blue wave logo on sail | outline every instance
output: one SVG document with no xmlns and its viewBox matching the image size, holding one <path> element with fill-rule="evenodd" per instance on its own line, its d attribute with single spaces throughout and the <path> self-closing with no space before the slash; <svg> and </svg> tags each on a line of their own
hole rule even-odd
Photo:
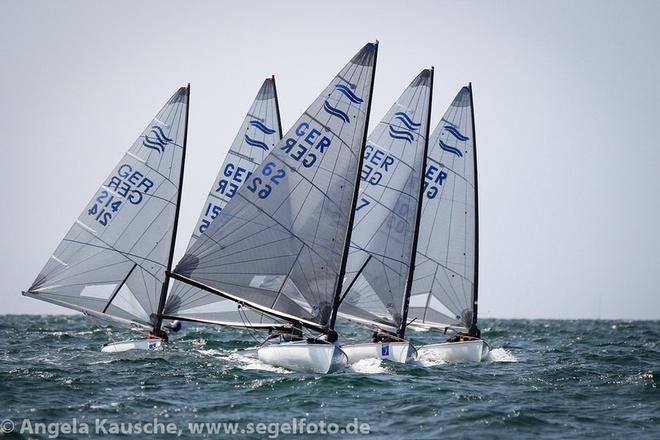
<svg viewBox="0 0 660 440">
<path fill-rule="evenodd" d="M 392 138 L 397 139 L 405 140 L 410 143 L 414 140 L 414 137 L 412 133 L 408 131 L 395 129 L 394 127 L 390 125 L 389 128 L 389 134 Z"/>
<path fill-rule="evenodd" d="M 246 134 L 244 137 L 245 142 L 250 145 L 255 147 L 260 148 L 266 151 L 270 150 L 269 149 L 267 145 L 265 143 L 251 138 Z"/>
<path fill-rule="evenodd" d="M 455 127 L 451 125 L 445 125 L 442 129 L 450 134 L 459 141 L 464 142 L 470 138 L 464 135 Z M 463 157 L 462 152 L 457 148 L 449 145 L 444 142 L 440 138 L 439 145 L 441 149 L 455 155 L 459 157 Z"/>
<path fill-rule="evenodd" d="M 460 150 L 454 147 L 450 146 L 446 144 L 440 139 L 439 141 L 439 145 L 441 149 L 450 153 L 457 155 L 457 156 L 462 157 L 463 155 Z"/>
<path fill-rule="evenodd" d="M 339 84 L 335 86 L 335 89 L 339 91 L 345 96 L 352 102 L 356 104 L 359 104 L 363 102 L 363 99 L 362 99 L 355 94 L 350 88 L 343 84 Z"/>
<path fill-rule="evenodd" d="M 331 115 L 337 117 L 343 121 L 346 122 L 350 122 L 350 119 L 348 115 L 344 112 L 330 105 L 328 101 L 325 101 L 323 107 L 324 110 Z"/>
<path fill-rule="evenodd" d="M 394 115 L 394 119 L 398 120 L 405 126 L 410 130 L 416 131 L 417 130 L 421 127 L 421 123 L 415 123 L 406 113 L 402 112 L 396 112 Z"/>
<path fill-rule="evenodd" d="M 159 126 L 153 125 L 148 135 L 145 135 L 143 142 L 143 146 L 156 151 L 160 154 L 164 152 L 166 145 L 173 141 L 173 140 L 167 137 Z"/>
<path fill-rule="evenodd" d="M 253 126 L 258 129 L 264 133 L 268 135 L 274 134 L 275 130 L 271 129 L 261 122 L 257 120 L 249 120 L 249 125 Z"/>
<path fill-rule="evenodd" d="M 389 134 L 392 138 L 404 140 L 410 143 L 414 140 L 413 132 L 415 132 L 421 127 L 421 123 L 415 123 L 406 113 L 402 112 L 398 112 L 394 114 L 394 119 L 400 121 L 404 127 L 399 127 L 395 128 L 394 126 L 390 124 L 389 129 Z"/>
<path fill-rule="evenodd" d="M 456 138 L 461 141 L 465 141 L 469 140 L 469 137 L 467 137 L 460 133 L 457 128 L 454 127 L 449 125 L 446 125 L 442 128 L 451 134 Z"/>
</svg>

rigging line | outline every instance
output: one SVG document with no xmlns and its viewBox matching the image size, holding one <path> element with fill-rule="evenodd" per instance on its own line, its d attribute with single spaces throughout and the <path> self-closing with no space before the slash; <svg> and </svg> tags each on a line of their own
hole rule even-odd
<svg viewBox="0 0 660 440">
<path fill-rule="evenodd" d="M 246 319 L 249 324 L 249 319 L 245 313 L 245 321 L 244 318 L 244 312 L 240 304 L 238 304 L 238 313 L 244 326 L 248 333 L 255 341 L 255 342 L 263 344 L 259 339 L 257 339 L 253 332 L 253 329 L 246 324 Z"/>
<path fill-rule="evenodd" d="M 338 307 L 340 307 L 346 297 L 359 277 L 359 276 L 365 268 L 371 259 L 373 255 L 369 254 L 365 261 L 360 268 L 350 283 L 346 288 L 338 303 Z"/>
<path fill-rule="evenodd" d="M 137 266 L 137 264 L 134 264 L 132 268 L 131 268 L 126 276 L 117 286 L 113 292 L 107 303 L 105 307 L 103 308 L 102 313 L 105 313 L 117 294 L 126 282 L 133 272 L 134 270 Z"/>
<path fill-rule="evenodd" d="M 276 305 L 277 301 L 282 294 L 286 283 L 289 278 L 290 278 L 294 268 L 295 268 L 295 262 L 297 261 L 301 254 L 305 246 L 301 244 L 301 246 L 288 273 L 285 277 L 281 285 L 275 298 L 271 305 L 271 308 L 275 308 L 275 303 Z"/>
</svg>

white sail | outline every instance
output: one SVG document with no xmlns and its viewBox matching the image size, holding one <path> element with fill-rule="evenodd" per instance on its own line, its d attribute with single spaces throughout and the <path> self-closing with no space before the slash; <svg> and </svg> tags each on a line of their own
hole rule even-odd
<svg viewBox="0 0 660 440">
<path fill-rule="evenodd" d="M 269 78 L 264 81 L 243 122 L 211 187 L 187 248 L 191 249 L 198 237 L 202 235 L 257 167 L 282 138 L 279 110 L 274 78 Z M 273 326 L 278 324 L 273 320 L 244 307 L 239 310 L 235 302 L 209 292 L 175 280 L 163 312 L 168 318 L 189 320 L 235 326 L 257 326 L 264 325 Z"/>
<path fill-rule="evenodd" d="M 65 236 L 25 295 L 119 322 L 132 323 L 147 327 L 154 325 L 153 318 L 157 312 L 166 272 L 171 261 L 172 239 L 179 196 L 185 148 L 189 89 L 185 87 L 178 90 L 150 123 L 106 179 Z"/>
<path fill-rule="evenodd" d="M 471 92 L 468 87 L 463 87 L 430 137 L 425 178 L 425 195 L 423 201 L 418 250 L 409 310 L 409 321 L 414 319 L 414 326 L 444 327 L 448 325 L 469 327 L 472 322 L 472 311 L 475 288 L 476 216 L 475 163 Z"/>
<path fill-rule="evenodd" d="M 377 49 L 376 44 L 367 44 L 339 73 L 274 148 L 178 264 L 173 276 L 181 280 L 197 283 L 250 306 L 318 328 L 328 323 L 339 284 L 354 197 L 360 158 L 365 138 Z"/>
<path fill-rule="evenodd" d="M 404 308 L 407 283 L 410 271 L 426 143 L 429 130 L 429 118 L 432 82 L 432 70 L 423 70 L 410 84 L 371 133 L 367 141 L 361 177 L 360 191 L 353 230 L 350 256 L 348 262 L 346 288 L 350 288 L 340 307 L 340 314 L 345 317 L 395 330 L 400 326 Z"/>
</svg>

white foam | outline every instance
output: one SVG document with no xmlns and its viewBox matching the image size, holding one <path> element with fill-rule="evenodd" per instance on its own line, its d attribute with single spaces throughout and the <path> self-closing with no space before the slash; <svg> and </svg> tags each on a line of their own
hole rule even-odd
<svg viewBox="0 0 660 440">
<path fill-rule="evenodd" d="M 240 364 L 240 368 L 247 370 L 260 370 L 267 371 L 284 374 L 288 374 L 293 372 L 286 369 L 274 366 L 260 361 L 259 359 L 242 355 L 237 352 L 235 352 L 226 357 L 228 360 L 236 362 Z"/>
<path fill-rule="evenodd" d="M 198 349 L 197 352 L 203 355 L 209 356 L 213 356 L 222 357 L 225 353 L 219 350 L 215 349 L 205 349 L 207 350 Z"/>
<path fill-rule="evenodd" d="M 418 358 L 412 363 L 415 365 L 425 367 L 431 367 L 441 365 L 448 363 L 443 359 L 441 357 L 443 356 L 431 351 L 423 351 L 418 353 Z"/>
<path fill-rule="evenodd" d="M 492 362 L 518 362 L 518 359 L 510 352 L 503 348 L 496 348 L 490 350 L 488 354 L 484 360 Z"/>
<path fill-rule="evenodd" d="M 360 360 L 350 365 L 349 365 L 348 369 L 358 373 L 367 374 L 378 374 L 389 373 L 388 369 L 382 365 L 382 359 L 370 358 Z"/>
<path fill-rule="evenodd" d="M 255 358 L 241 355 L 236 351 L 228 351 L 213 349 L 208 349 L 206 350 L 195 350 L 199 353 L 206 356 L 211 356 L 233 364 L 245 370 L 260 370 L 286 374 L 291 373 L 291 371 L 264 363 Z"/>
</svg>

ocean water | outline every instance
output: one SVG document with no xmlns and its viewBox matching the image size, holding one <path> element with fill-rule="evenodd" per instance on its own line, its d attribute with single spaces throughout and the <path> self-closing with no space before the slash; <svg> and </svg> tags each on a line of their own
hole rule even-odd
<svg viewBox="0 0 660 440">
<path fill-rule="evenodd" d="M 2 316 L 0 322 L 0 419 L 5 438 L 321 438 L 532 438 L 584 438 L 633 436 L 637 439 L 660 439 L 660 321 L 636 321 L 482 320 L 482 335 L 493 348 L 488 360 L 479 364 L 449 364 L 422 358 L 415 366 L 376 361 L 364 361 L 344 371 L 328 375 L 291 373 L 241 356 L 234 350 L 253 345 L 258 333 L 186 323 L 167 348 L 158 352 L 100 353 L 100 346 L 105 342 L 141 336 L 135 331 L 100 326 L 79 316 Z M 345 338 L 365 338 L 369 336 L 357 326 L 344 324 L 339 330 Z M 416 345 L 440 340 L 442 336 L 431 332 L 409 333 Z"/>
</svg>

